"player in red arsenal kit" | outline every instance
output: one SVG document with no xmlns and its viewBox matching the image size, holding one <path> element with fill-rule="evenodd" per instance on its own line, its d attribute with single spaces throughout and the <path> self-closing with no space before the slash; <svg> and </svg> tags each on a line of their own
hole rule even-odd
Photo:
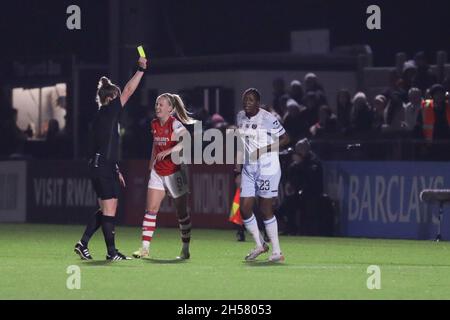
<svg viewBox="0 0 450 320">
<path fill-rule="evenodd" d="M 177 143 L 177 141 L 171 141 L 172 134 L 184 129 L 184 128 L 181 122 L 177 120 L 174 116 L 170 115 L 166 122 L 162 125 L 159 119 L 154 119 L 151 123 L 152 133 L 154 137 L 154 149 L 156 154 L 172 149 Z M 180 170 L 180 166 L 175 164 L 170 157 L 165 157 L 165 158 L 154 164 L 154 168 L 157 173 L 161 176 L 168 176 L 174 174 Z"/>
<path fill-rule="evenodd" d="M 151 172 L 148 186 L 146 210 L 143 223 L 142 231 L 142 247 L 132 255 L 136 258 L 149 257 L 150 244 L 156 227 L 156 218 L 162 202 L 167 192 L 174 199 L 181 234 L 181 238 L 183 245 L 178 259 L 189 259 L 190 255 L 189 248 L 191 229 L 191 224 L 190 217 L 186 209 L 188 188 L 186 174 L 180 165 L 174 163 L 170 154 L 181 150 L 181 144 L 174 139 L 175 136 L 181 136 L 188 132 L 182 124 L 192 124 L 194 120 L 190 118 L 182 100 L 177 94 L 164 93 L 157 98 L 155 107 L 156 117 L 151 124 L 151 128 L 153 136 L 153 146 L 150 167 Z M 175 113 L 177 118 L 173 117 Z"/>
</svg>

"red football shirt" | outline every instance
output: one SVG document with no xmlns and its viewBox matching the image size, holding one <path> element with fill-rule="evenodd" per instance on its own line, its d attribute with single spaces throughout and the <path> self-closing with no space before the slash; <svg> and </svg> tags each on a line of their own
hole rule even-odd
<svg viewBox="0 0 450 320">
<path fill-rule="evenodd" d="M 152 120 L 151 127 L 153 135 L 153 144 L 155 153 L 155 157 L 159 153 L 175 146 L 179 141 L 172 141 L 171 138 L 173 133 L 178 131 L 184 128 L 181 122 L 171 115 L 164 125 L 161 125 L 160 121 L 157 119 Z M 180 170 L 180 166 L 175 164 L 172 160 L 170 155 L 160 161 L 154 161 L 154 168 L 159 176 L 167 176 L 175 173 Z"/>
</svg>

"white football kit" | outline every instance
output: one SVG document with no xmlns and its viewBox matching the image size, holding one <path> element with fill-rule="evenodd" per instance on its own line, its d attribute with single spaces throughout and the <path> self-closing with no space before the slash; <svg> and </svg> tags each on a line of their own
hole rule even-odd
<svg viewBox="0 0 450 320">
<path fill-rule="evenodd" d="M 269 112 L 260 108 L 257 114 L 249 119 L 242 110 L 237 115 L 237 124 L 243 148 L 244 155 L 241 184 L 241 197 L 253 197 L 258 196 L 264 198 L 272 198 L 278 196 L 278 189 L 281 176 L 281 169 L 279 159 L 278 151 L 264 153 L 258 160 L 251 160 L 250 155 L 256 150 L 268 146 L 275 142 L 279 137 L 285 133 L 285 130 L 277 119 Z"/>
</svg>

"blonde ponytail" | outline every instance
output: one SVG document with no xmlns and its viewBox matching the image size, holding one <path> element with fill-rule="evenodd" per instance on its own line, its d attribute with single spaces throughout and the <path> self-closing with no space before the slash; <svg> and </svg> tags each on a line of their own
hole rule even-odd
<svg viewBox="0 0 450 320">
<path fill-rule="evenodd" d="M 165 93 L 161 95 L 160 96 L 160 97 L 164 97 L 168 100 L 170 104 L 174 109 L 180 121 L 184 124 L 193 124 L 197 121 L 191 117 L 191 113 L 187 110 L 180 96 L 176 94 Z"/>
</svg>

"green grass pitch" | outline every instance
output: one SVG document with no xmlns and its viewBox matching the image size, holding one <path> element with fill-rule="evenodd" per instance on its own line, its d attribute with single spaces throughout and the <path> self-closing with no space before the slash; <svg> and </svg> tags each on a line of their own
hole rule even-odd
<svg viewBox="0 0 450 320">
<path fill-rule="evenodd" d="M 450 299 L 450 243 L 444 242 L 339 238 L 285 237 L 280 238 L 286 261 L 281 264 L 271 264 L 265 261 L 268 256 L 261 256 L 258 262 L 246 263 L 242 259 L 253 246 L 251 241 L 237 243 L 233 230 L 193 230 L 190 261 L 174 262 L 180 250 L 178 231 L 174 229 L 157 229 L 152 244 L 151 259 L 106 263 L 102 231 L 97 232 L 89 245 L 95 261 L 89 262 L 81 261 L 73 252 L 73 246 L 80 236 L 84 228 L 80 226 L 13 224 L 0 224 L 0 299 L 216 299 L 220 300 L 235 299 L 408 299 Z M 123 253 L 130 254 L 140 246 L 140 227 L 119 227 L 116 231 L 116 245 Z M 80 266 L 81 273 L 81 289 L 70 290 L 66 288 L 67 268 L 72 265 Z M 378 265 L 381 270 L 381 289 L 368 290 L 367 285 L 368 265 Z"/>
</svg>

